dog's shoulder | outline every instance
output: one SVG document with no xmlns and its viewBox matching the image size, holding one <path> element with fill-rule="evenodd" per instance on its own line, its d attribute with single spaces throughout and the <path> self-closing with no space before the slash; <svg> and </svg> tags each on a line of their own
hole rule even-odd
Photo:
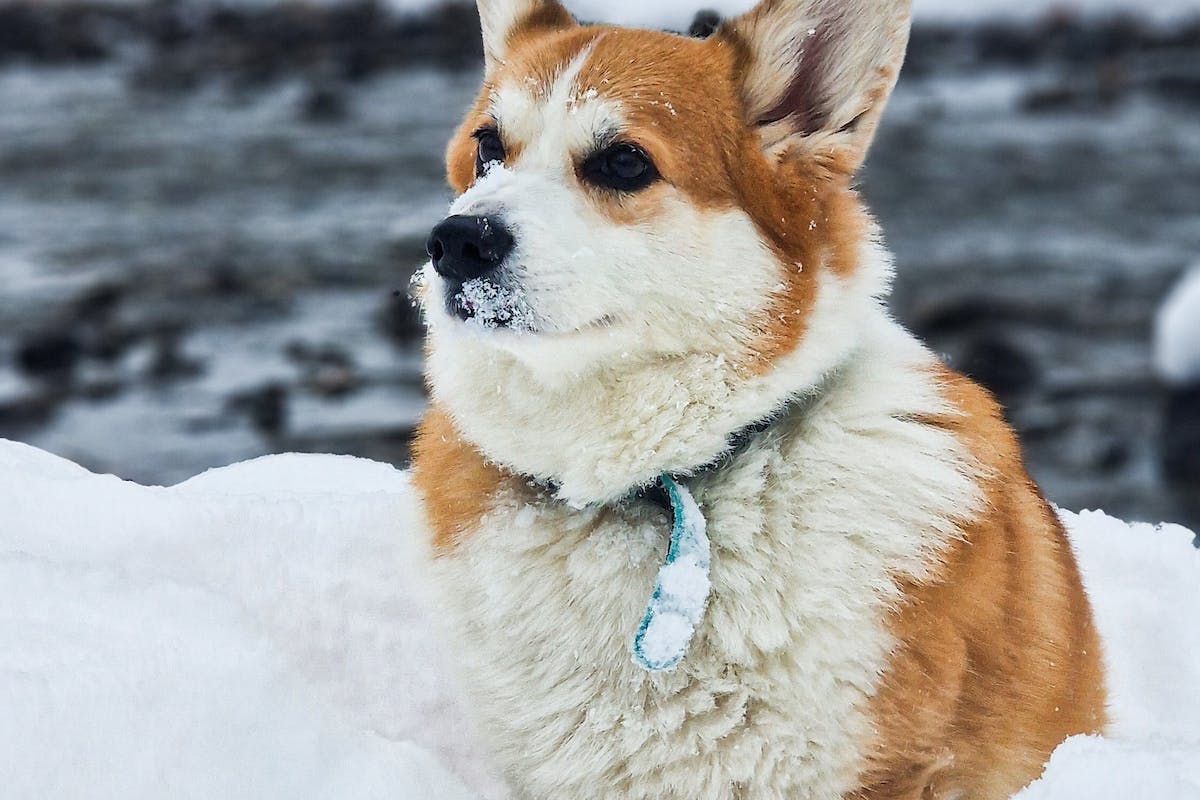
<svg viewBox="0 0 1200 800">
<path fill-rule="evenodd" d="M 477 528 L 499 491 L 511 478 L 501 469 L 488 461 L 480 451 L 461 436 L 449 414 L 435 404 L 426 413 L 417 431 L 413 447 L 413 478 L 431 534 L 434 553 L 443 555 L 453 550 L 460 538 Z"/>
</svg>

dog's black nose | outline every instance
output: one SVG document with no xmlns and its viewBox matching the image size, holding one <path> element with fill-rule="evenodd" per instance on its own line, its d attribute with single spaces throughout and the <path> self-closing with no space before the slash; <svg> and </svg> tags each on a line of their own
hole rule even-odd
<svg viewBox="0 0 1200 800">
<path fill-rule="evenodd" d="M 427 244 L 427 251 L 437 272 L 444 277 L 460 281 L 466 281 L 480 277 L 499 266 L 512 248 L 514 241 L 508 230 L 495 219 L 485 216 L 465 216 L 457 215 L 449 217 L 437 225 L 430 234 Z"/>
</svg>

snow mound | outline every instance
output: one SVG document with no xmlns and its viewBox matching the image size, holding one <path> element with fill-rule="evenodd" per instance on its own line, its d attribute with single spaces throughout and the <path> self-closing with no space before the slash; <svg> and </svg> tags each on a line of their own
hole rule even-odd
<svg viewBox="0 0 1200 800">
<path fill-rule="evenodd" d="M 1200 383 L 1200 264 L 1196 264 L 1178 283 L 1169 294 L 1157 315 L 1155 329 L 1155 365 L 1160 376 L 1170 385 L 1183 386 Z"/>
<path fill-rule="evenodd" d="M 3 798 L 296 800 L 309 799 L 465 800 L 482 795 L 498 796 L 449 681 L 414 570 L 415 531 L 408 477 L 390 466 L 336 456 L 276 456 L 213 471 L 171 489 L 147 488 L 99 475 L 24 445 L 0 441 L 0 785 Z"/>
<path fill-rule="evenodd" d="M 172 488 L 144 487 L 97 475 L 33 448 L 0 440 L 0 784 L 4 798 L 78 797 L 88 800 L 229 799 L 450 800 L 503 797 L 461 708 L 421 586 L 411 491 L 406 474 L 373 462 L 335 456 L 274 456 L 210 472 Z M 1043 778 L 1018 795 L 1021 800 L 1200 798 L 1200 556 L 1189 531 L 1176 526 L 1129 525 L 1096 512 L 1064 513 L 1106 644 L 1115 724 L 1109 738 L 1076 737 L 1058 748 Z"/>
</svg>

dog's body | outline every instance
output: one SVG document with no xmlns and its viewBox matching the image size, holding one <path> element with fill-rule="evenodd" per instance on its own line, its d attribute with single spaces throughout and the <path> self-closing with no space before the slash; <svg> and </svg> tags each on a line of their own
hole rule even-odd
<svg viewBox="0 0 1200 800">
<path fill-rule="evenodd" d="M 455 623 L 465 676 L 489 738 L 520 800 L 610 798 L 711 800 L 1005 798 L 1035 777 L 1054 746 L 1070 734 L 1101 731 L 1105 715 L 1099 646 L 1072 556 L 1056 518 L 1024 471 L 1015 439 L 988 394 L 943 367 L 883 310 L 891 265 L 851 184 L 898 72 L 907 36 L 908 8 L 902 0 L 770 0 L 705 41 L 609 28 L 581 28 L 552 0 L 480 0 L 489 73 L 485 92 L 449 150 L 450 176 L 461 196 L 433 239 L 423 295 L 430 319 L 429 376 L 435 402 L 420 431 L 414 462 L 447 617 Z M 671 520 L 658 506 L 630 495 L 662 474 L 681 476 L 704 511 L 712 541 L 712 593 L 684 663 L 666 674 L 648 674 L 630 660 L 630 645 L 666 549 Z M 735 432 L 774 416 L 773 424 L 730 453 Z"/>
</svg>

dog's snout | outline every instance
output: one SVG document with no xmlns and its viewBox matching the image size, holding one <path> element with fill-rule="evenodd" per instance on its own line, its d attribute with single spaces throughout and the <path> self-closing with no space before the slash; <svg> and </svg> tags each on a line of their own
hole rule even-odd
<svg viewBox="0 0 1200 800">
<path fill-rule="evenodd" d="M 513 237 L 505 226 L 495 219 L 487 216 L 469 216 L 456 215 L 447 218 L 437 225 L 430 234 L 427 244 L 427 250 L 436 271 L 444 277 L 460 281 L 466 281 L 483 276 L 500 265 L 511 250 L 514 243 Z"/>
</svg>

